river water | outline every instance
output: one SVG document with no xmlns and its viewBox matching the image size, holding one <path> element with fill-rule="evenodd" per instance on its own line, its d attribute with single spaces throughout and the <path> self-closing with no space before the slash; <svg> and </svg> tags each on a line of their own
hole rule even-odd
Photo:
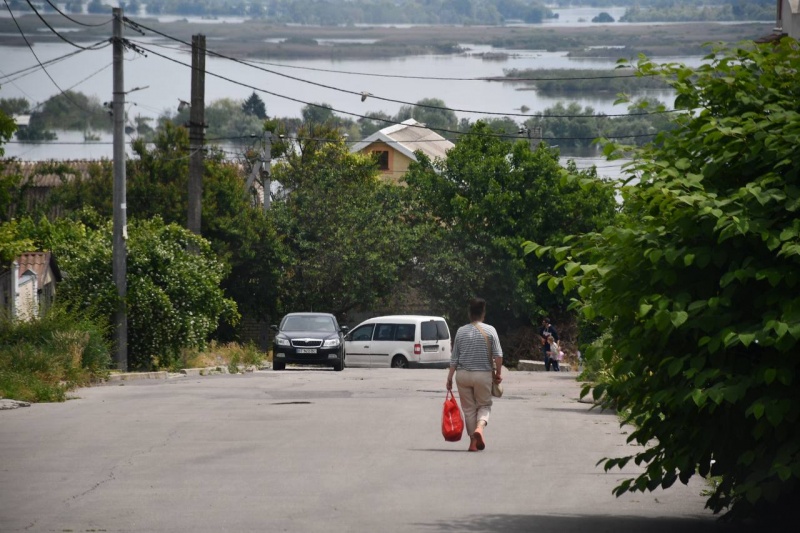
<svg viewBox="0 0 800 533">
<path fill-rule="evenodd" d="M 439 98 L 461 118 L 474 120 L 518 113 L 534 114 L 561 102 L 575 102 L 606 114 L 626 113 L 624 106 L 614 106 L 615 94 L 584 95 L 577 98 L 544 96 L 518 84 L 482 81 L 477 78 L 502 77 L 507 69 L 609 69 L 615 66 L 617 58 L 611 48 L 608 58 L 571 58 L 564 52 L 497 49 L 461 43 L 469 52 L 456 56 L 430 55 L 368 61 L 338 60 L 285 60 L 270 62 L 252 60 L 250 66 L 210 56 L 206 60 L 206 104 L 223 97 L 242 101 L 255 91 L 266 104 L 268 116 L 297 117 L 308 103 L 323 103 L 332 107 L 337 115 L 356 119 L 370 112 L 381 111 L 393 116 L 403 105 L 413 104 L 424 98 Z M 47 67 L 45 74 L 40 68 L 23 75 L 8 75 L 23 69 L 62 56 L 76 50 L 67 43 L 36 43 L 33 48 L 36 56 L 26 47 L 0 47 L 0 98 L 24 97 L 34 103 L 40 103 L 63 90 L 73 90 L 97 97 L 100 102 L 112 100 L 112 52 L 110 47 L 97 51 L 86 51 Z M 124 68 L 127 113 L 130 118 L 140 115 L 154 118 L 166 112 L 175 112 L 180 100 L 190 100 L 191 58 L 187 50 L 127 32 L 127 37 L 156 53 L 144 55 L 126 50 Z M 82 144 L 83 134 L 60 132 L 58 144 L 42 145 L 12 143 L 6 144 L 6 155 L 29 160 L 55 158 L 79 159 L 110 156 L 112 151 L 106 135 L 100 143 Z M 553 25 L 585 25 L 600 9 L 561 10 L 561 18 L 546 23 Z M 657 60 L 699 65 L 701 57 L 670 57 Z M 671 107 L 671 91 L 656 91 L 646 95 L 658 99 Z M 483 59 L 486 52 L 504 52 L 502 60 Z M 624 8 L 602 9 L 617 18 L 624 13 Z M 375 95 L 361 102 L 361 91 Z M 525 117 L 511 117 L 521 123 Z M 207 46 L 213 50 L 213 40 Z"/>
</svg>

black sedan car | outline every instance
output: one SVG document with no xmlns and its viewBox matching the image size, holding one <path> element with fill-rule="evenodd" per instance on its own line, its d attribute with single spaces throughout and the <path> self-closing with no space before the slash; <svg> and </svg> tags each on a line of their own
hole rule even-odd
<svg viewBox="0 0 800 533">
<path fill-rule="evenodd" d="M 348 330 L 346 326 L 340 327 L 336 319 L 332 314 L 324 313 L 303 312 L 286 314 L 278 327 L 273 324 L 272 328 L 277 331 L 273 345 L 273 370 L 284 370 L 286 363 L 330 366 L 337 371 L 343 370 L 345 366 L 345 351 L 344 336 Z"/>
</svg>

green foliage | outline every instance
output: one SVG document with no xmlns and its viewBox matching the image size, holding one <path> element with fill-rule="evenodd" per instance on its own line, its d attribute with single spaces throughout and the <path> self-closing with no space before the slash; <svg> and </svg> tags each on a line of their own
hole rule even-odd
<svg viewBox="0 0 800 533">
<path fill-rule="evenodd" d="M 253 116 L 259 119 L 263 120 L 267 118 L 267 113 L 265 104 L 255 91 L 244 102 L 242 105 L 242 110 L 246 115 Z"/>
<path fill-rule="evenodd" d="M 272 221 L 259 206 L 252 205 L 250 196 L 244 187 L 244 178 L 237 166 L 226 163 L 221 153 L 211 151 L 204 160 L 201 234 L 210 241 L 216 255 L 229 266 L 229 273 L 221 283 L 226 293 L 238 303 L 240 309 L 257 318 L 264 319 L 274 313 L 277 297 L 280 260 L 282 249 Z M 139 138 L 132 144 L 135 157 L 128 159 L 126 172 L 128 217 L 142 221 L 159 215 L 166 223 L 185 224 L 188 211 L 188 135 L 186 129 L 166 122 L 158 131 L 151 144 Z M 109 161 L 89 166 L 89 179 L 77 177 L 53 191 L 52 202 L 66 212 L 79 212 L 85 204 L 95 206 L 100 216 L 108 219 L 112 217 L 113 170 Z M 67 163 L 51 171 L 73 173 Z"/>
<path fill-rule="evenodd" d="M 486 297 L 492 306 L 492 322 L 508 326 L 530 325 L 530 319 L 543 310 L 550 312 L 566 306 L 566 301 L 537 286 L 536 274 L 550 269 L 554 263 L 533 257 L 524 257 L 520 246 L 527 235 L 536 234 L 542 242 L 552 242 L 579 227 L 588 231 L 606 226 L 614 217 L 615 204 L 612 193 L 600 187 L 594 171 L 580 172 L 581 182 L 562 182 L 558 153 L 541 145 L 533 152 L 525 141 L 512 143 L 497 135 L 484 122 L 478 122 L 448 153 L 447 160 L 431 162 L 418 152 L 419 162 L 411 165 L 406 180 L 418 203 L 413 209 L 427 235 L 419 238 L 417 282 L 429 296 L 448 307 L 448 315 L 461 320 L 466 299 L 476 294 Z M 571 165 L 571 172 L 579 172 Z"/>
<path fill-rule="evenodd" d="M 629 170 L 632 180 L 620 190 L 626 210 L 621 222 L 602 231 L 566 239 L 563 246 L 526 245 L 537 256 L 551 255 L 558 263 L 558 275 L 542 274 L 539 281 L 553 289 L 559 287 L 576 297 L 572 307 L 608 328 L 608 335 L 587 351 L 607 364 L 608 378 L 594 386 L 593 395 L 614 404 L 635 428 L 628 440 L 643 446 L 633 455 L 606 460 L 605 468 L 622 467 L 632 460 L 646 467 L 642 474 L 622 482 L 614 493 L 667 488 L 678 479 L 685 483 L 695 474 L 721 476 L 706 504 L 716 513 L 728 507 L 734 516 L 779 516 L 794 509 L 800 494 L 800 402 L 798 344 L 800 337 L 800 227 L 797 214 L 800 204 L 800 86 L 797 82 L 800 54 L 796 40 L 786 39 L 779 44 L 718 50 L 697 70 L 673 64 L 657 66 L 643 59 L 638 68 L 645 74 L 662 73 L 677 90 L 676 107 L 693 111 L 676 119 L 679 127 L 637 152 Z M 610 145 L 607 153 L 628 148 Z"/>
<path fill-rule="evenodd" d="M 351 154 L 342 139 L 333 131 L 324 127 L 314 127 L 298 135 L 297 148 L 289 151 L 284 162 L 273 167 L 274 179 L 284 187 L 284 195 L 274 202 L 271 213 L 286 250 L 282 279 L 280 302 L 282 311 L 327 311 L 340 316 L 354 308 L 367 308 L 390 293 L 399 277 L 401 268 L 410 260 L 410 234 L 405 227 L 399 187 L 381 182 L 373 158 L 359 154 Z"/>
<path fill-rule="evenodd" d="M 618 21 L 623 22 L 661 22 L 758 20 L 775 21 L 775 2 L 768 0 L 747 1 L 737 0 L 720 0 L 705 2 L 699 5 L 693 0 L 673 1 L 668 2 L 658 1 L 652 6 L 643 8 L 637 5 L 628 8 L 623 16 Z"/>
<path fill-rule="evenodd" d="M 447 108 L 444 100 L 433 98 L 427 98 L 419 101 L 413 106 L 403 106 L 398 112 L 395 118 L 396 123 L 412 118 L 433 130 L 446 130 L 453 131 L 457 130 L 458 124 L 458 119 L 454 111 Z"/>
<path fill-rule="evenodd" d="M 649 90 L 665 90 L 669 87 L 665 80 L 657 76 L 635 76 L 631 69 L 620 69 L 610 70 L 584 69 L 510 69 L 504 71 L 505 76 L 504 81 L 524 84 L 534 88 L 540 94 L 553 96 L 590 93 L 595 94 L 602 93 L 612 95 L 620 93 L 639 94 Z"/>
<path fill-rule="evenodd" d="M 4 111 L 0 111 L 0 158 L 6 153 L 2 145 L 8 142 L 16 129 L 15 121 L 9 117 Z"/>
<path fill-rule="evenodd" d="M 20 97 L 18 98 L 0 98 L 0 111 L 9 117 L 15 115 L 26 114 L 30 114 L 30 102 L 25 98 Z"/>
<path fill-rule="evenodd" d="M 29 129 L 44 131 L 53 129 L 72 130 L 84 130 L 91 129 L 108 131 L 112 129 L 113 123 L 107 109 L 102 105 L 96 96 L 88 96 L 80 92 L 72 91 L 57 94 L 45 101 L 40 111 L 34 111 L 31 116 Z"/>
<path fill-rule="evenodd" d="M 64 401 L 69 390 L 78 386 L 83 386 L 106 376 L 110 362 L 110 351 L 101 328 L 92 321 L 56 308 L 40 318 L 30 321 L 13 321 L 0 317 L 0 397 L 35 402 Z"/>
<path fill-rule="evenodd" d="M 0 221 L 0 264 L 2 264 L 0 271 L 4 269 L 6 266 L 23 252 L 30 251 L 33 247 L 33 241 L 27 238 L 21 237 L 18 232 L 17 223 L 14 219 L 9 221 Z"/>
<path fill-rule="evenodd" d="M 205 120 L 208 125 L 205 135 L 207 140 L 221 140 L 228 143 L 251 143 L 250 135 L 260 135 L 263 129 L 263 120 L 253 111 L 259 111 L 255 102 L 255 108 L 245 107 L 252 98 L 252 96 L 246 101 L 223 98 L 214 101 L 205 106 Z M 190 109 L 186 108 L 175 113 L 167 112 L 159 118 L 159 130 L 165 130 L 168 122 L 173 130 L 189 123 Z M 168 139 L 173 135 L 167 134 Z"/>
<path fill-rule="evenodd" d="M 134 368 L 168 367 L 184 347 L 202 347 L 222 316 L 234 323 L 238 317 L 235 303 L 225 297 L 219 285 L 226 272 L 224 266 L 215 256 L 208 241 L 174 224 L 164 224 L 159 217 L 143 221 L 132 221 L 128 227 L 127 281 L 128 345 L 129 365 Z M 44 221 L 36 225 L 29 220 L 25 222 L 28 232 L 42 248 L 51 249 L 58 259 L 65 278 L 59 287 L 59 299 L 69 308 L 110 323 L 116 310 L 118 298 L 112 275 L 112 224 L 89 214 L 89 224 L 61 219 L 52 224 Z"/>
</svg>

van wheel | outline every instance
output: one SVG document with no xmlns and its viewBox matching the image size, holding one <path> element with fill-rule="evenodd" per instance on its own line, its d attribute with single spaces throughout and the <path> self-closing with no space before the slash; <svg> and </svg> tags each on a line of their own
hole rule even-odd
<svg viewBox="0 0 800 533">
<path fill-rule="evenodd" d="M 277 370 L 275 371 L 281 370 L 285 370 L 285 362 L 273 362 L 273 370 Z"/>
<path fill-rule="evenodd" d="M 397 355 L 392 359 L 391 366 L 393 368 L 407 368 L 409 367 L 407 359 L 401 355 Z"/>
</svg>

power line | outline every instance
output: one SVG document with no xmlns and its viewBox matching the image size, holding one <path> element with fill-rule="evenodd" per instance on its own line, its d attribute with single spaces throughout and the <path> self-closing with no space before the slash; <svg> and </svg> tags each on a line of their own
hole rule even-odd
<svg viewBox="0 0 800 533">
<path fill-rule="evenodd" d="M 103 47 L 98 47 L 99 43 L 86 47 L 79 45 L 71 41 L 62 35 L 45 20 L 30 0 L 26 0 L 27 3 L 37 16 L 51 31 L 53 33 L 65 42 L 73 46 L 82 50 L 97 50 Z M 105 40 L 100 42 L 106 42 L 106 47 L 109 43 L 110 45 L 110 40 Z M 6 4 L 8 8 L 8 4 L 6 0 Z M 10 6 L 9 11 L 10 13 Z"/>
<path fill-rule="evenodd" d="M 363 101 L 368 97 L 376 100 L 399 104 L 437 110 L 444 110 L 464 113 L 499 116 L 511 116 L 533 118 L 540 115 L 533 114 L 506 112 L 496 112 L 453 108 L 421 103 L 415 103 L 378 96 L 367 92 L 353 91 L 316 82 L 267 69 L 233 57 L 222 54 L 206 48 L 205 51 L 211 55 L 271 74 L 303 83 L 360 97 Z M 171 40 L 190 46 L 187 42 L 175 37 L 132 21 L 125 16 L 123 20 L 139 28 L 143 28 Z M 630 112 L 622 114 L 592 115 L 548 115 L 554 118 L 570 118 L 602 116 L 607 117 L 620 117 L 631 116 Z M 674 113 L 678 110 L 665 110 L 638 114 L 644 115 Z M 130 41 L 140 46 L 140 42 Z M 474 78 L 468 81 L 475 81 Z"/>
<path fill-rule="evenodd" d="M 66 18 L 72 22 L 79 25 L 87 27 L 97 27 L 105 25 L 113 22 L 113 18 L 101 23 L 95 24 L 84 23 L 74 19 L 65 13 L 60 10 L 57 5 L 56 5 L 49 0 L 45 0 L 53 9 Z"/>
<path fill-rule="evenodd" d="M 395 120 L 377 118 L 329 107 L 315 103 L 305 101 L 292 97 L 270 91 L 206 70 L 206 74 L 252 90 L 305 105 L 319 108 L 347 115 L 370 120 L 377 120 L 388 124 L 397 125 L 402 125 L 402 123 Z M 134 48 L 138 48 L 162 58 L 191 69 L 191 65 L 152 50 L 140 44 L 133 44 Z M 437 127 L 436 131 L 458 135 L 475 135 L 474 133 L 457 131 Z M 545 140 L 592 140 L 598 137 L 570 138 L 560 138 L 552 137 Z M 642 135 L 621 135 L 613 136 L 613 138 L 627 138 L 650 137 L 655 134 L 644 134 Z M 591 118 L 600 117 L 604 118 L 609 115 L 579 115 L 572 118 Z M 404 126 L 429 129 L 426 126 L 406 124 Z M 498 134 L 492 135 L 488 134 L 480 134 L 485 136 L 504 137 L 506 135 Z M 557 118 L 557 115 L 547 115 L 547 117 Z M 534 114 L 533 118 L 544 118 Z"/>
<path fill-rule="evenodd" d="M 7 1 L 4 2 L 14 23 L 23 39 L 39 65 L 54 85 L 65 98 L 69 102 L 74 106 L 88 113 L 88 111 L 69 97 L 61 88 L 47 70 L 39 59 L 28 39 L 22 30 Z"/>
<path fill-rule="evenodd" d="M 8 74 L 4 74 L 0 75 L 0 79 L 5 78 L 10 78 L 13 76 L 18 76 L 12 79 L 5 79 L 5 82 L 10 83 L 28 75 L 39 69 L 44 65 L 48 65 L 53 64 L 85 51 L 83 50 L 76 50 L 62 56 L 45 61 L 40 64 L 24 68 Z"/>
</svg>

